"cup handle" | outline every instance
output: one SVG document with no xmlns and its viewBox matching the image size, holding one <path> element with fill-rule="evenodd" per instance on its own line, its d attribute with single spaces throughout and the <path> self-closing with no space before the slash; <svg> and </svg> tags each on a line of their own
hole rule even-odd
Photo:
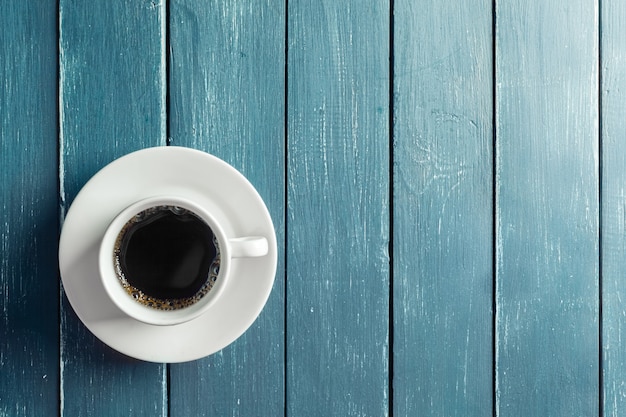
<svg viewBox="0 0 626 417">
<path fill-rule="evenodd" d="M 267 255 L 269 249 L 268 246 L 268 242 L 266 238 L 261 236 L 252 236 L 248 237 L 231 238 L 229 241 L 231 248 L 231 257 L 234 258 L 255 257 L 259 257 Z"/>
</svg>

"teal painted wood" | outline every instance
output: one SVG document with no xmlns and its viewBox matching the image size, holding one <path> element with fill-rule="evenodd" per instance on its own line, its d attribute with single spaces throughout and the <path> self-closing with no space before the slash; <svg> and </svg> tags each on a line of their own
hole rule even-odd
<svg viewBox="0 0 626 417">
<path fill-rule="evenodd" d="M 626 331 L 626 323 L 623 319 L 626 313 L 623 295 L 626 284 L 626 197 L 626 149 L 623 144 L 626 128 L 624 113 L 626 105 L 626 29 L 623 24 L 626 18 L 626 2 L 608 0 L 602 2 L 601 13 L 601 94 L 601 112 L 602 116 L 601 147 L 602 172 L 601 199 L 602 294 L 603 403 L 604 417 L 618 417 L 626 414 L 626 387 L 624 383 L 626 372 L 626 353 L 621 335 Z"/>
<path fill-rule="evenodd" d="M 598 4 L 594 1 L 547 2 L 538 1 L 503 1 L 497 3 L 496 56 L 497 230 L 496 379 L 497 411 L 499 416 L 595 416 L 599 410 L 599 280 L 598 217 Z"/>
<path fill-rule="evenodd" d="M 389 392 L 389 206 L 389 3 L 385 1 L 295 1 L 288 4 L 288 143 L 287 273 L 287 415 L 383 416 L 388 414 Z"/>
<path fill-rule="evenodd" d="M 58 298 L 57 253 L 58 217 L 56 145 L 57 129 L 57 87 L 56 8 L 53 2 L 26 2 L 15 0 L 0 3 L 0 124 L 0 285 L 0 416 L 28 416 L 53 414 L 58 408 Z"/>
<path fill-rule="evenodd" d="M 283 253 L 284 229 L 284 67 L 285 6 L 283 1 L 265 0 L 246 2 L 228 0 L 202 4 L 189 0 L 171 0 L 169 21 L 171 54 L 169 88 L 170 99 L 169 120 L 171 144 L 204 150 L 225 160 L 243 173 L 257 189 L 268 206 L 276 229 L 279 253 Z M 268 302 L 259 318 L 243 336 L 221 351 L 202 360 L 170 366 L 170 402 L 171 416 L 281 416 L 284 409 L 284 261 L 280 255 L 275 284 Z"/>
<path fill-rule="evenodd" d="M 414 2 L 401 0 L 394 3 L 394 219 L 393 227 L 394 315 L 394 347 L 393 392 L 394 416 L 491 416 L 493 400 L 492 297 L 493 291 L 493 211 L 492 170 L 493 153 L 492 78 L 492 1 L 469 2 L 443 1 Z"/>
<path fill-rule="evenodd" d="M 78 191 L 95 172 L 114 159 L 140 148 L 165 144 L 165 53 L 164 46 L 165 10 L 163 5 L 148 1 L 130 2 L 122 0 L 91 3 L 68 0 L 60 0 L 60 81 L 61 129 L 60 140 L 62 209 L 66 211 Z M 61 407 L 63 416 L 96 415 L 165 415 L 167 409 L 165 365 L 147 363 L 127 358 L 109 348 L 93 336 L 81 323 L 63 295 L 61 307 Z"/>
<path fill-rule="evenodd" d="M 109 161 L 133 150 L 166 143 L 165 5 L 154 1 L 88 3 L 60 0 L 60 40 L 56 33 L 57 2 L 0 1 L 0 193 L 3 210 L 0 225 L 0 415 L 67 415 L 168 415 L 219 415 L 361 415 L 387 415 L 389 403 L 389 221 L 388 2 L 288 2 L 230 2 L 199 6 L 185 0 L 172 0 L 170 22 L 172 37 L 170 130 L 172 144 L 197 147 L 222 157 L 248 175 L 270 207 L 282 245 L 288 224 L 288 287 L 284 298 L 283 258 L 270 302 L 253 328 L 231 346 L 210 358 L 172 367 L 169 399 L 166 367 L 125 358 L 100 343 L 83 327 L 62 295 L 59 307 L 56 256 L 58 229 L 58 179 L 62 214 L 87 179 Z M 623 349 L 624 197 L 623 107 L 625 6 L 614 0 L 602 1 L 602 324 L 599 320 L 598 255 L 598 0 L 544 1 L 497 1 L 496 137 L 496 410 L 499 416 L 538 415 L 621 415 L 625 413 L 623 376 L 626 371 Z M 449 2 L 422 2 L 417 10 L 405 0 L 395 0 L 394 281 L 394 415 L 482 415 L 491 413 L 491 291 L 491 141 L 490 14 L 484 0 L 469 7 Z M 289 16 L 289 110 L 284 112 L 285 17 Z M 284 206 L 285 157 L 288 163 L 288 206 Z M 285 149 L 283 123 L 288 114 L 289 150 Z M 58 115 L 60 119 L 60 172 L 57 157 Z M 602 364 L 597 346 L 602 325 Z"/>
</svg>

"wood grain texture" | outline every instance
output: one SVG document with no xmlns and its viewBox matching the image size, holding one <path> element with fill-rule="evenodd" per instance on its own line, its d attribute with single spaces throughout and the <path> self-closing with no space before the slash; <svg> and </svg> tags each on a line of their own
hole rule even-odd
<svg viewBox="0 0 626 417">
<path fill-rule="evenodd" d="M 475 2 L 387 0 L 272 0 L 195 2 L 191 0 L 28 1 L 4 0 L 0 2 L 0 371 L 0 416 L 386 416 L 586 416 L 626 416 L 624 289 L 626 272 L 626 153 L 624 146 L 626 92 L 626 3 L 616 0 L 479 0 Z M 276 282 L 268 304 L 255 324 L 236 342 L 209 358 L 174 366 L 147 363 L 122 356 L 101 343 L 82 325 L 59 287 L 57 258 L 59 223 L 82 185 L 105 164 L 136 149 L 169 143 L 193 147 L 221 157 L 245 173 L 268 204 L 277 231 L 280 256 Z M 169 80 L 165 54 L 170 47 Z"/>
<path fill-rule="evenodd" d="M 389 400 L 388 372 L 389 350 L 389 142 L 388 120 L 389 78 L 389 3 L 385 1 L 315 1 L 298 0 L 288 2 L 288 140 L 287 273 L 287 415 L 383 416 L 388 414 Z"/>
<path fill-rule="evenodd" d="M 151 1 L 129 1 L 119 0 L 94 3 L 70 0 L 60 0 L 60 80 L 61 130 L 60 144 L 61 168 L 60 174 L 62 207 L 65 212 L 78 191 L 95 172 L 116 158 L 135 150 L 149 146 L 164 145 L 166 141 L 165 123 L 164 6 Z M 146 363 L 127 358 L 109 348 L 93 336 L 81 323 L 63 295 L 61 307 L 61 410 L 63 416 L 102 415 L 164 415 L 167 409 L 165 365 Z"/>
<path fill-rule="evenodd" d="M 538 1 L 502 1 L 497 3 L 496 55 L 497 179 L 497 261 L 496 386 L 498 415 L 503 417 L 526 415 L 547 416 L 598 415 L 599 405 L 599 280 L 598 217 L 598 3 L 592 0 L 550 2 Z"/>
<path fill-rule="evenodd" d="M 603 405 L 604 417 L 614 417 L 626 415 L 626 387 L 624 379 L 626 372 L 626 353 L 622 336 L 626 330 L 624 296 L 626 285 L 626 150 L 624 144 L 626 125 L 624 114 L 626 107 L 626 29 L 623 24 L 626 19 L 626 3 L 619 1 L 602 1 L 601 26 L 601 77 L 602 151 L 601 217 L 602 239 L 601 243 L 602 293 Z"/>
<path fill-rule="evenodd" d="M 284 126 L 285 1 L 263 0 L 244 2 L 233 0 L 218 1 L 198 7 L 198 2 L 190 0 L 171 0 L 169 21 L 171 58 L 169 84 L 170 98 L 169 119 L 171 144 L 196 148 L 220 157 L 242 172 L 258 190 L 269 208 L 277 234 L 280 255 L 284 251 L 284 179 L 285 149 Z M 281 416 L 284 411 L 284 259 L 280 256 L 275 284 L 269 300 L 259 318 L 243 336 L 220 352 L 202 360 L 170 366 L 171 416 Z"/>
<path fill-rule="evenodd" d="M 56 261 L 58 226 L 57 174 L 56 142 L 57 134 L 57 79 L 56 8 L 53 2 L 26 2 L 10 0 L 0 4 L 0 136 L 0 416 L 30 416 L 54 413 L 58 408 L 58 300 L 55 295 L 58 291 L 58 279 Z"/>
<path fill-rule="evenodd" d="M 394 302 L 394 416 L 491 416 L 493 399 L 492 310 L 493 261 L 492 122 L 492 15 L 491 0 L 463 4 L 453 1 L 430 1 L 417 3 L 402 0 L 394 2 L 394 221 L 393 226 Z"/>
</svg>

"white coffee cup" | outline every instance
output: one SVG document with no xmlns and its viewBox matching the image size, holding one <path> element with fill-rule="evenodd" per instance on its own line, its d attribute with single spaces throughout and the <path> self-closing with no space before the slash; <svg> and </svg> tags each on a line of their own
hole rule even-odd
<svg viewBox="0 0 626 417">
<path fill-rule="evenodd" d="M 135 319 L 148 324 L 157 325 L 174 325 L 191 320 L 205 313 L 221 295 L 231 278 L 231 264 L 234 258 L 253 257 L 260 257 L 268 254 L 268 240 L 262 236 L 228 236 L 225 232 L 225 228 L 204 208 L 189 199 L 177 196 L 156 196 L 141 200 L 132 204 L 120 212 L 108 226 L 101 241 L 99 251 L 99 271 L 101 280 L 106 292 L 112 301 L 122 312 Z M 128 231 L 128 223 L 140 213 L 150 213 L 168 208 L 179 209 L 191 214 L 206 224 L 212 233 L 217 247 L 217 253 L 213 260 L 204 260 L 211 264 L 211 271 L 207 271 L 206 283 L 194 297 L 181 300 L 165 297 L 160 300 L 129 284 L 133 278 L 124 276 L 129 273 L 121 268 L 119 258 L 120 241 Z"/>
</svg>

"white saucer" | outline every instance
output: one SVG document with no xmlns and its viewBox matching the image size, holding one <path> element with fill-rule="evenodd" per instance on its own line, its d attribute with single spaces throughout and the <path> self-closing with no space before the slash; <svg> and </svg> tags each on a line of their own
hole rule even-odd
<svg viewBox="0 0 626 417">
<path fill-rule="evenodd" d="M 103 168 L 87 183 L 76 197 L 66 216 L 59 244 L 59 264 L 64 289 L 73 308 L 86 327 L 99 339 L 114 349 L 128 356 L 152 362 L 183 362 L 201 358 L 221 350 L 243 334 L 259 315 L 268 298 L 274 281 L 277 262 L 277 248 L 274 228 L 268 211 L 259 194 L 245 177 L 225 162 L 204 152 L 180 147 L 156 147 L 142 150 L 126 155 Z M 157 195 L 174 195 L 192 199 L 209 211 L 224 226 L 225 232 L 232 236 L 260 235 L 268 238 L 269 252 L 265 257 L 233 259 L 230 280 L 222 295 L 208 311 L 199 317 L 185 323 L 169 326 L 150 325 L 136 320 L 124 314 L 107 296 L 98 274 L 98 255 L 99 243 L 108 225 L 121 210 L 138 200 Z"/>
</svg>

